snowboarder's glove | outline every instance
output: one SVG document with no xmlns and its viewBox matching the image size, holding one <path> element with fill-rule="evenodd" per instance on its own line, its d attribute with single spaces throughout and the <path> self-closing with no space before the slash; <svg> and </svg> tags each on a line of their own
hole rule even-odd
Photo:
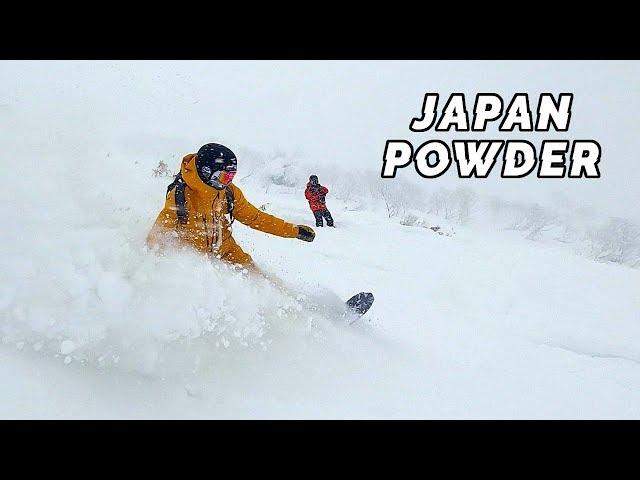
<svg viewBox="0 0 640 480">
<path fill-rule="evenodd" d="M 311 242 L 313 241 L 315 237 L 315 233 L 313 229 L 305 225 L 298 225 L 298 232 L 297 239 L 303 240 L 304 241 Z"/>
</svg>

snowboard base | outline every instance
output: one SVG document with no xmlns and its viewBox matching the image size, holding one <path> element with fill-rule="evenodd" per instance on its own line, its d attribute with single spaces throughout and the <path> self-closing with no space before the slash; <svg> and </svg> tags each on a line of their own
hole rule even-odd
<svg viewBox="0 0 640 480">
<path fill-rule="evenodd" d="M 348 311 L 356 315 L 356 319 L 362 316 L 369 310 L 372 305 L 374 301 L 374 297 L 372 293 L 368 292 L 360 292 L 349 299 L 345 304 L 348 309 Z"/>
</svg>

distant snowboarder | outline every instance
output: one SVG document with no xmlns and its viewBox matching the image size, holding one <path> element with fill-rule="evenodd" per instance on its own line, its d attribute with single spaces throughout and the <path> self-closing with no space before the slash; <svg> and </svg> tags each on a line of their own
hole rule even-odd
<svg viewBox="0 0 640 480">
<path fill-rule="evenodd" d="M 317 227 L 323 227 L 323 218 L 326 219 L 327 226 L 334 227 L 334 222 L 330 212 L 327 208 L 325 198 L 328 192 L 328 188 L 319 184 L 318 177 L 315 175 L 311 175 L 305 189 L 305 196 L 315 217 Z"/>
<path fill-rule="evenodd" d="M 235 154 L 227 147 L 214 143 L 209 143 L 202 146 L 196 154 L 188 154 L 183 158 L 179 173 L 167 189 L 165 206 L 158 216 L 147 238 L 147 244 L 151 247 L 164 245 L 167 241 L 171 242 L 177 239 L 180 244 L 190 246 L 210 256 L 214 256 L 233 264 L 239 264 L 257 271 L 250 256 L 238 245 L 232 236 L 230 226 L 234 219 L 254 229 L 280 237 L 293 238 L 309 242 L 314 241 L 315 233 L 309 226 L 292 224 L 260 210 L 247 201 L 242 192 L 237 186 L 231 183 L 237 171 L 237 160 Z"/>
</svg>

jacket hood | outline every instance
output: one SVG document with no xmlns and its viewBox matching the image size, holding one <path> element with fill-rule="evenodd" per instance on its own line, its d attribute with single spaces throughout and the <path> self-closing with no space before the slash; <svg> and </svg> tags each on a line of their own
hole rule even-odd
<svg viewBox="0 0 640 480">
<path fill-rule="evenodd" d="M 217 195 L 219 191 L 213 187 L 208 185 L 201 180 L 197 172 L 195 162 L 196 154 L 192 153 L 183 157 L 181 165 L 181 175 L 187 186 L 202 195 L 207 196 Z"/>
</svg>

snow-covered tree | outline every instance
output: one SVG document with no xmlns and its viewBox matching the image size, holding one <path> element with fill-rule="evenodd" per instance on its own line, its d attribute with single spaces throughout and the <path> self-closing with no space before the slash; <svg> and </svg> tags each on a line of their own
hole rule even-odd
<svg viewBox="0 0 640 480">
<path fill-rule="evenodd" d="M 629 220 L 617 217 L 609 218 L 607 225 L 594 229 L 588 232 L 587 236 L 591 245 L 591 254 L 596 260 L 603 261 L 608 261 L 635 267 L 640 265 L 640 227 Z"/>
</svg>

